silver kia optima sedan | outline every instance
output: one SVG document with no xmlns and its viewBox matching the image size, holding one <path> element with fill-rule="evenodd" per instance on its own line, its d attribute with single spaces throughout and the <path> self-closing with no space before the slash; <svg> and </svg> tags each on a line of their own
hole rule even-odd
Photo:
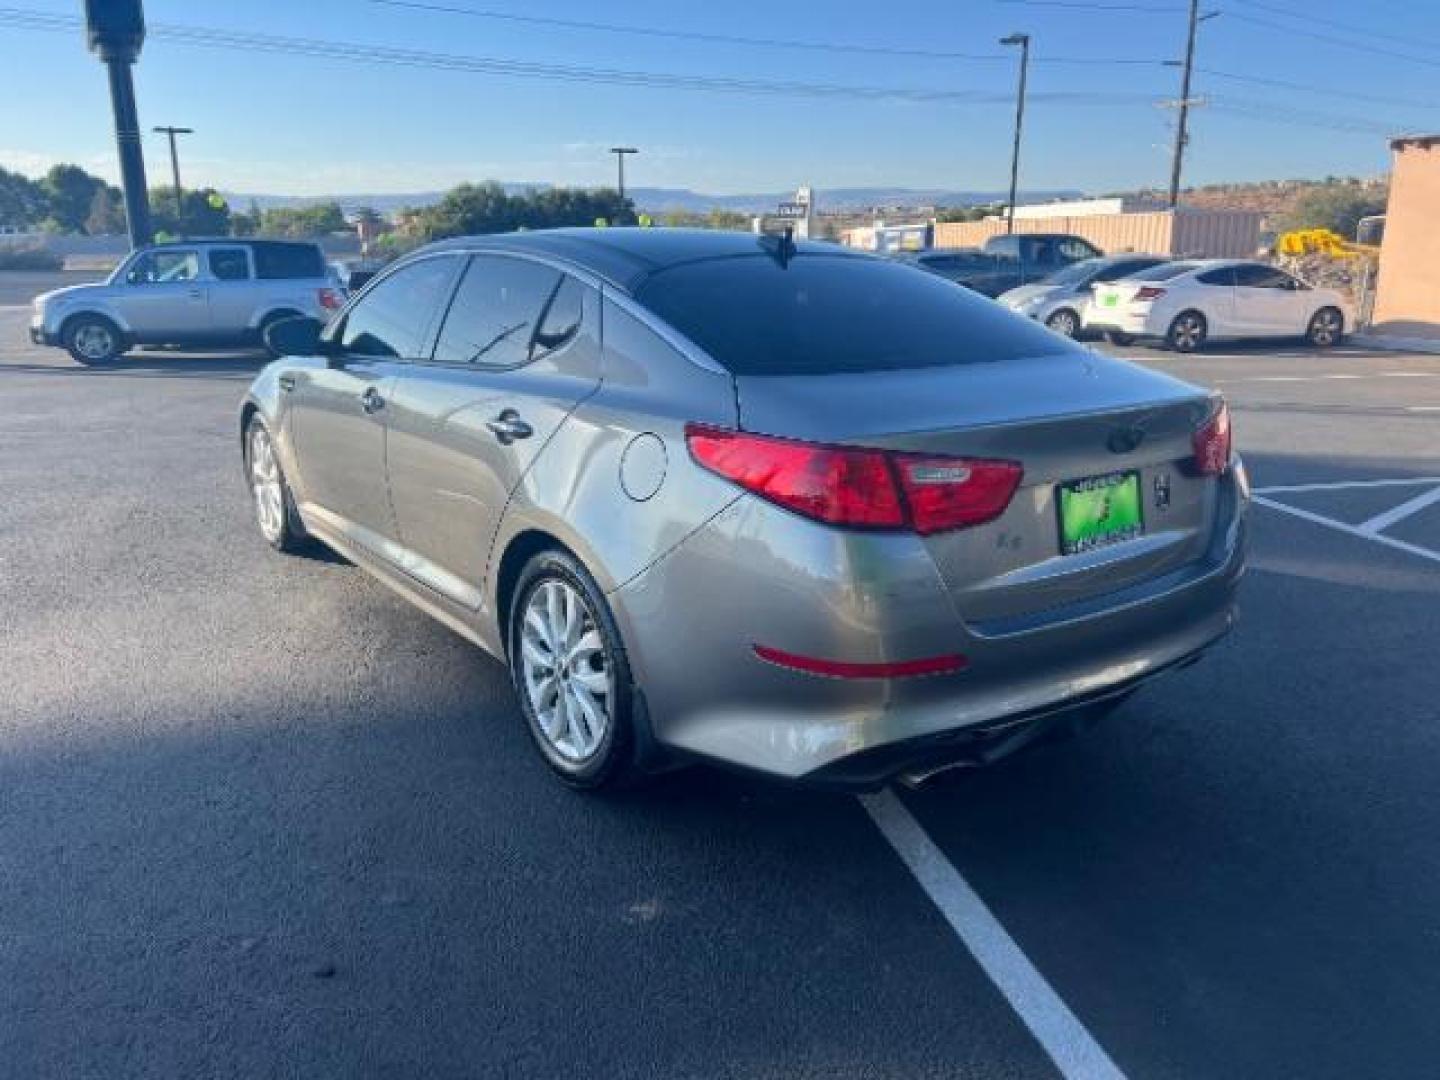
<svg viewBox="0 0 1440 1080">
<path fill-rule="evenodd" d="M 612 786 L 687 760 L 714 760 L 786 778 L 861 788 L 958 764 L 979 764 L 1097 717 L 1150 677 L 1192 661 L 1230 628 L 1243 555 L 1247 482 L 1221 398 L 1159 373 L 1085 350 L 934 274 L 826 245 L 734 233 L 610 228 L 448 240 L 411 255 L 373 281 L 326 325 L 295 319 L 270 332 L 283 356 L 253 382 L 239 416 L 246 469 L 262 534 L 283 552 L 320 540 L 509 665 L 525 721 L 543 758 L 569 784 Z"/>
</svg>

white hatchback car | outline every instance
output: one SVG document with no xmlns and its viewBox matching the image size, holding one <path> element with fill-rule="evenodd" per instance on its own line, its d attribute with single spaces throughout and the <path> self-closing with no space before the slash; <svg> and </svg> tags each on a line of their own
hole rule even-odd
<svg viewBox="0 0 1440 1080">
<path fill-rule="evenodd" d="M 1321 348 L 1338 344 L 1351 323 L 1350 303 L 1338 291 L 1311 287 L 1282 270 L 1261 262 L 1238 260 L 1172 261 L 1118 281 L 1097 284 L 1081 318 L 1085 330 L 1105 333 L 1112 342 L 1123 345 L 1136 338 L 1158 339 L 1177 351 L 1192 352 L 1213 339 L 1268 338 L 1303 338 Z"/>
</svg>

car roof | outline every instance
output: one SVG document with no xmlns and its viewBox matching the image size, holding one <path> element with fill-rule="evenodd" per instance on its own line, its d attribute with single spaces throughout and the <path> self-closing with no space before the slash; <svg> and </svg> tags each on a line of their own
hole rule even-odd
<svg viewBox="0 0 1440 1080">
<path fill-rule="evenodd" d="M 146 247 L 157 249 L 190 246 L 200 244 L 216 244 L 228 246 L 249 246 L 253 247 L 276 246 L 298 246 L 319 247 L 315 241 L 296 239 L 238 237 L 222 237 L 196 236 L 154 242 Z"/>
<path fill-rule="evenodd" d="M 681 264 L 712 259 L 774 252 L 780 238 L 770 235 L 703 229 L 616 227 L 612 228 L 569 228 L 459 237 L 433 243 L 416 251 L 415 256 L 446 251 L 483 251 L 542 255 L 565 261 L 627 292 L 634 292 L 651 275 Z M 835 244 L 796 240 L 796 255 L 824 255 L 861 258 L 874 257 Z"/>
</svg>

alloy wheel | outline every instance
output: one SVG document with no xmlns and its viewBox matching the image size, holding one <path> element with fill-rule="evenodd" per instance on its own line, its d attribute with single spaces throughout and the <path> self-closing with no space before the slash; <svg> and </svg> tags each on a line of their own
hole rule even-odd
<svg viewBox="0 0 1440 1080">
<path fill-rule="evenodd" d="M 1316 314 L 1311 325 L 1310 339 L 1314 344 L 1324 346 L 1332 345 L 1338 340 L 1341 330 L 1341 319 L 1335 311 L 1325 310 Z"/>
<path fill-rule="evenodd" d="M 1193 315 L 1187 315 L 1178 318 L 1172 330 L 1171 337 L 1172 344 L 1181 351 L 1188 351 L 1197 348 L 1204 339 L 1204 325 L 1198 317 Z"/>
<path fill-rule="evenodd" d="M 259 527 L 267 540 L 276 545 L 281 539 L 285 521 L 284 498 L 281 474 L 271 438 L 263 425 L 257 424 L 251 429 L 250 440 L 249 471 Z"/>
<path fill-rule="evenodd" d="M 520 658 L 524 689 L 541 735 L 557 757 L 568 766 L 580 765 L 598 753 L 610 729 L 613 694 L 612 668 L 596 619 L 582 595 L 566 581 L 551 577 L 538 584 L 527 598 L 520 634 Z"/>
<path fill-rule="evenodd" d="M 1074 338 L 1078 330 L 1077 318 L 1074 313 L 1065 308 L 1051 315 L 1046 324 L 1050 329 L 1067 337 Z"/>
<path fill-rule="evenodd" d="M 101 323 L 88 322 L 77 329 L 73 337 L 73 343 L 76 350 L 87 359 L 95 361 L 103 360 L 115 351 L 115 338 L 110 329 Z"/>
</svg>

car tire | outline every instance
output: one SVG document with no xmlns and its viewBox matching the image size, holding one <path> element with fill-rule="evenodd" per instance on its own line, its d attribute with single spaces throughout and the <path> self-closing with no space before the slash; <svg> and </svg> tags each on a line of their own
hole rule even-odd
<svg viewBox="0 0 1440 1080">
<path fill-rule="evenodd" d="M 1344 336 L 1344 314 L 1335 307 L 1327 307 L 1319 310 L 1313 315 L 1307 328 L 1306 337 L 1307 342 L 1317 348 L 1329 348 L 1341 343 Z"/>
<path fill-rule="evenodd" d="M 282 354 L 273 348 L 269 341 L 268 332 L 277 323 L 291 319 L 304 317 L 297 311 L 284 310 L 269 313 L 262 320 L 258 329 L 260 344 L 271 360 L 280 359 Z"/>
<path fill-rule="evenodd" d="M 83 314 L 68 320 L 63 331 L 63 344 L 73 359 L 84 366 L 102 366 L 113 362 L 121 357 L 126 349 L 123 334 L 113 321 L 101 315 Z"/>
<path fill-rule="evenodd" d="M 252 416 L 246 426 L 244 444 L 244 460 L 247 480 L 262 537 L 277 551 L 288 554 L 300 553 L 310 547 L 312 542 L 302 523 L 270 433 L 263 420 L 257 414 Z"/>
<path fill-rule="evenodd" d="M 533 556 L 519 575 L 508 617 L 507 640 L 512 680 L 531 739 L 553 773 L 565 784 L 583 790 L 619 789 L 633 786 L 646 775 L 640 767 L 635 726 L 636 692 L 618 627 L 598 585 L 580 562 L 564 550 L 548 549 Z"/>
<path fill-rule="evenodd" d="M 1136 339 L 1133 335 L 1125 333 L 1112 331 L 1105 333 L 1105 339 L 1110 344 L 1119 347 L 1127 347 L 1133 344 Z"/>
<path fill-rule="evenodd" d="M 1080 320 L 1078 315 L 1073 309 L 1061 307 L 1046 318 L 1045 323 L 1047 328 L 1068 338 L 1074 339 L 1078 336 L 1080 329 Z"/>
<path fill-rule="evenodd" d="M 1193 353 L 1203 347 L 1208 335 L 1208 325 L 1203 314 L 1193 310 L 1186 310 L 1175 317 L 1166 334 L 1166 344 L 1175 351 L 1182 353 Z"/>
</svg>

